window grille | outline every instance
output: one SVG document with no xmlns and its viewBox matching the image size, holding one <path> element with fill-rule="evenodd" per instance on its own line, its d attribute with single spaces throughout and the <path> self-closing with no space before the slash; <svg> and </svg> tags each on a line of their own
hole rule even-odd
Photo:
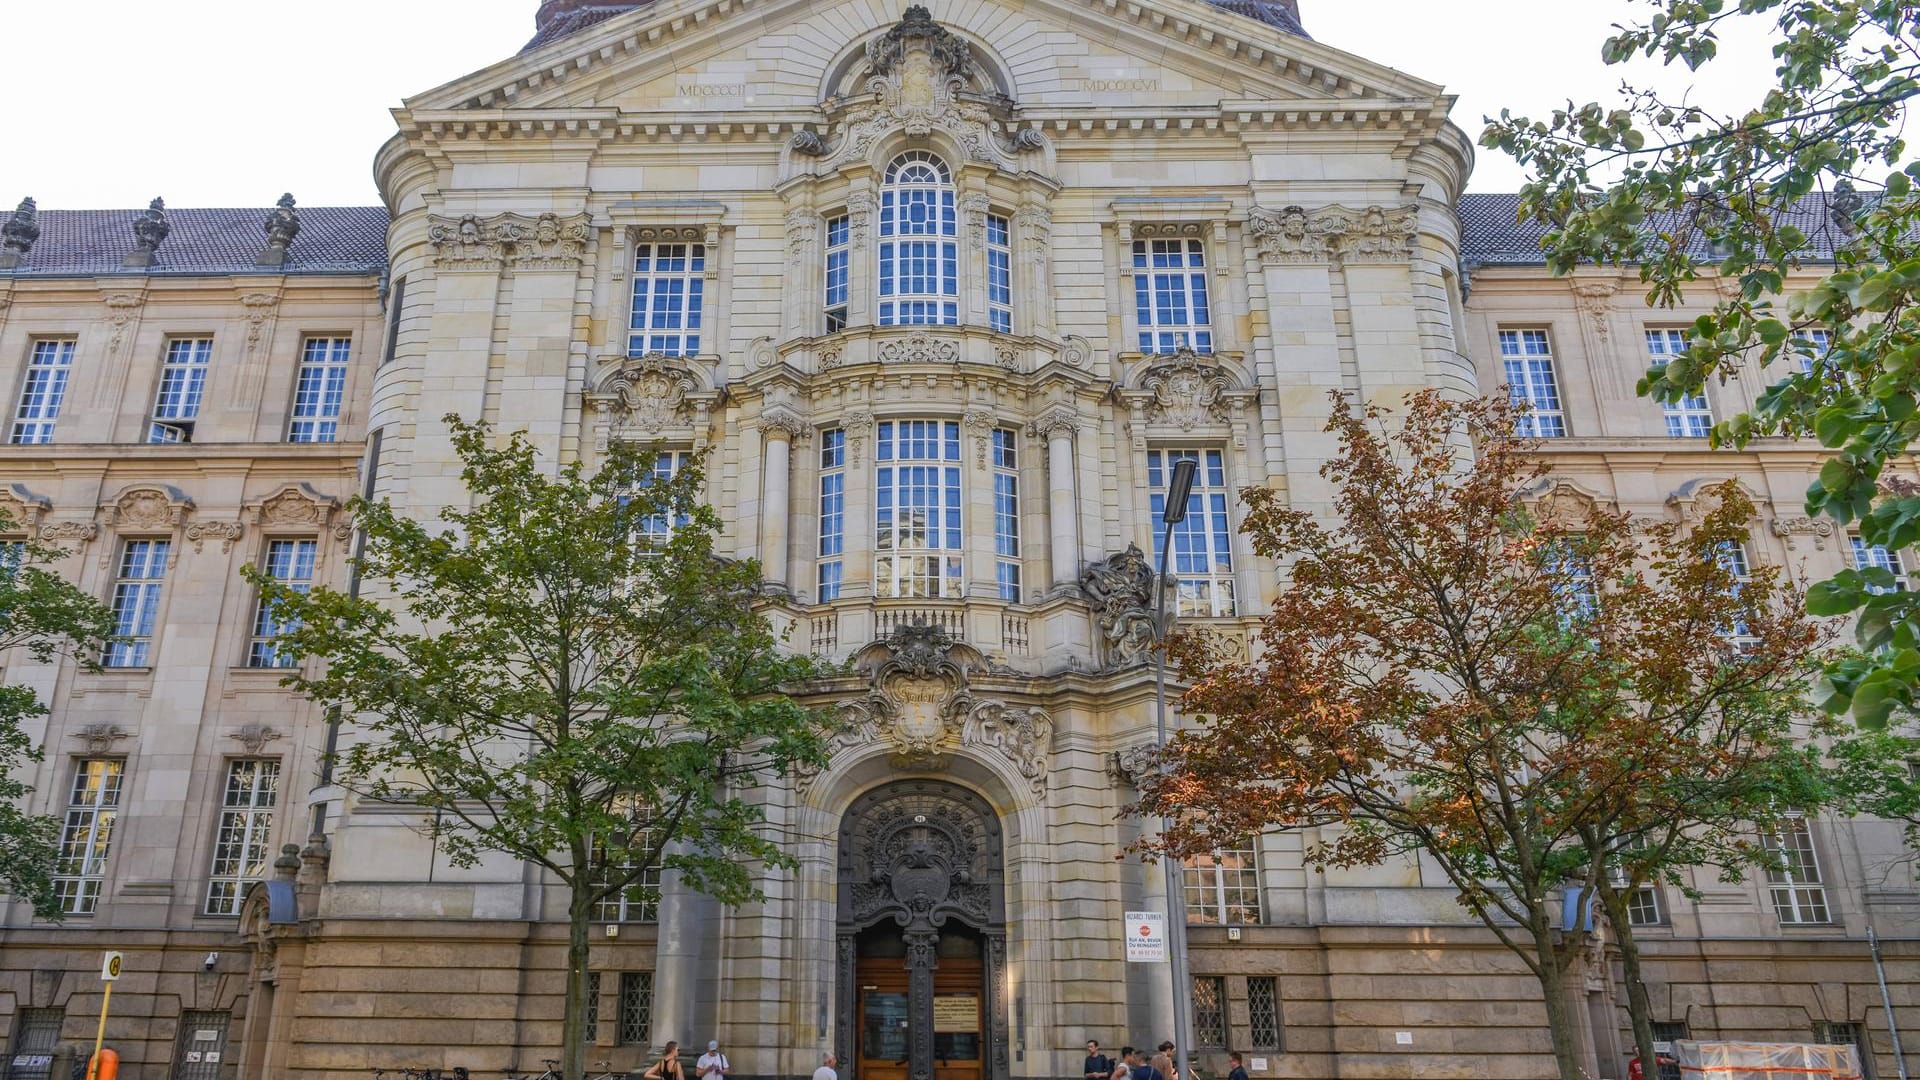
<svg viewBox="0 0 1920 1080">
<path fill-rule="evenodd" d="M 127 540 L 123 544 L 112 601 L 116 636 L 103 647 L 102 665 L 108 667 L 142 667 L 148 664 L 153 634 L 171 547 L 168 540 Z"/>
<path fill-rule="evenodd" d="M 276 581 L 303 595 L 311 589 L 317 555 L 317 541 L 312 539 L 279 539 L 268 542 L 264 570 Z M 297 628 L 297 621 L 276 621 L 266 596 L 258 599 L 247 665 L 256 668 L 291 667 L 295 658 L 279 650 L 276 644 L 277 638 Z"/>
<path fill-rule="evenodd" d="M 692 356 L 700 351 L 707 251 L 703 243 L 643 243 L 636 245 L 628 352 L 631 357 L 657 353 L 673 356 Z"/>
<path fill-rule="evenodd" d="M 103 888 L 105 869 L 123 781 L 124 763 L 118 759 L 81 759 L 76 766 L 62 829 L 54 886 L 63 914 L 93 915 Z"/>
<path fill-rule="evenodd" d="M 1862 1080 L 1873 1080 L 1875 1074 L 1871 1041 L 1867 1028 L 1863 1024 L 1848 1022 L 1824 1022 L 1816 1024 L 1815 1039 L 1821 1044 L 1852 1047 L 1855 1053 Z"/>
<path fill-rule="evenodd" d="M 1194 1035 L 1197 1047 L 1205 1049 L 1225 1050 L 1227 1032 L 1225 1003 L 1226 999 L 1224 978 L 1216 976 L 1194 976 L 1193 981 L 1193 1012 Z"/>
<path fill-rule="evenodd" d="M 71 373 L 76 342 L 70 340 L 34 341 L 9 440 L 15 444 L 45 444 L 51 442 Z"/>
<path fill-rule="evenodd" d="M 347 338 L 320 337 L 306 339 L 303 346 L 288 434 L 289 443 L 330 443 L 336 441 L 345 398 L 352 342 Z"/>
<path fill-rule="evenodd" d="M 279 761 L 245 759 L 229 761 L 221 811 L 216 833 L 204 913 L 210 915 L 238 915 L 242 898 L 248 886 L 263 877 L 269 861 L 271 829 L 280 771 Z"/>
<path fill-rule="evenodd" d="M 1278 1051 L 1281 1047 L 1281 1028 L 1277 978 L 1272 976 L 1248 977 L 1249 1038 L 1252 1049 Z"/>
<path fill-rule="evenodd" d="M 952 324 L 958 323 L 957 218 L 951 176 L 943 160 L 925 151 L 911 151 L 896 158 L 886 171 L 881 197 L 879 227 L 879 325 Z"/>
<path fill-rule="evenodd" d="M 170 443 L 191 441 L 195 421 L 202 403 L 210 363 L 212 339 L 176 339 L 168 342 L 148 435 L 148 443 Z"/>
<path fill-rule="evenodd" d="M 8 1056 L 5 1074 L 7 1080 L 48 1080 L 53 1051 L 59 1043 L 65 1014 L 61 1008 L 20 1008 L 15 1021 L 12 1053 Z M 53 1080 L 70 1080 L 66 1076 Z"/>
<path fill-rule="evenodd" d="M 586 1007 L 582 1031 L 582 1043 L 591 1046 L 598 1041 L 601 987 L 601 972 L 587 972 L 586 977 Z"/>
<path fill-rule="evenodd" d="M 1000 598 L 1005 601 L 1018 602 L 1021 594 L 1020 521 L 1019 482 L 1016 441 L 1018 435 L 1013 429 L 996 429 L 993 433 L 993 463 L 996 575 Z"/>
<path fill-rule="evenodd" d="M 1258 924 L 1261 919 L 1260 891 L 1255 850 L 1251 841 L 1242 846 L 1220 850 L 1210 855 L 1189 857 L 1185 861 L 1185 881 L 1188 922 L 1194 924 Z"/>
<path fill-rule="evenodd" d="M 1012 329 L 1012 294 L 1011 255 L 1009 222 L 1007 218 L 989 214 L 986 219 L 987 307 L 990 329 L 1009 334 Z"/>
<path fill-rule="evenodd" d="M 1224 474 L 1224 456 L 1221 450 L 1155 450 L 1147 451 L 1148 479 L 1156 566 L 1166 534 L 1164 520 L 1166 484 L 1176 463 L 1182 460 L 1195 460 L 1197 467 L 1185 519 L 1173 527 L 1170 572 L 1175 577 L 1177 610 L 1181 617 L 1217 617 L 1235 614 L 1227 481 Z"/>
<path fill-rule="evenodd" d="M 621 975 L 620 990 L 618 1044 L 624 1046 L 649 1046 L 651 1041 L 651 1013 L 653 998 L 653 972 L 628 972 Z"/>
<path fill-rule="evenodd" d="M 818 524 L 817 602 L 828 603 L 838 599 L 842 585 L 845 523 L 845 433 L 838 428 L 822 432 L 820 468 L 820 494 Z"/>
<path fill-rule="evenodd" d="M 1203 243 L 1196 239 L 1135 239 L 1132 252 L 1139 351 L 1148 354 L 1168 354 L 1184 346 L 1202 354 L 1212 352 L 1210 309 Z"/>
<path fill-rule="evenodd" d="M 875 591 L 879 597 L 962 597 L 964 585 L 959 423 L 951 421 L 905 420 L 877 424 L 876 469 Z"/>
</svg>

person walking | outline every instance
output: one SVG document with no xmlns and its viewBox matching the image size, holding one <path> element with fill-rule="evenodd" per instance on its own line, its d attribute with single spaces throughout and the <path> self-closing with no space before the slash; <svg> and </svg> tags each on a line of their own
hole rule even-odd
<svg viewBox="0 0 1920 1080">
<path fill-rule="evenodd" d="M 679 1059 L 677 1042 L 669 1040 L 665 1045 L 661 1058 L 643 1074 L 644 1080 L 685 1080 L 683 1066 Z"/>
<path fill-rule="evenodd" d="M 1248 1074 L 1243 1065 L 1243 1057 L 1239 1051 L 1229 1053 L 1229 1059 L 1231 1067 L 1227 1080 L 1249 1080 Z"/>
<path fill-rule="evenodd" d="M 838 1080 L 836 1071 L 837 1059 L 833 1054 L 829 1053 L 824 1056 L 822 1065 L 813 1072 L 812 1080 Z"/>
<path fill-rule="evenodd" d="M 1098 1040 L 1088 1040 L 1086 1047 L 1087 1056 L 1084 1063 L 1083 1072 L 1085 1080 L 1110 1080 L 1114 1070 L 1113 1060 L 1102 1053 Z"/>
<path fill-rule="evenodd" d="M 700 1057 L 696 1063 L 696 1080 L 723 1080 L 731 1074 L 730 1062 L 720 1050 L 720 1045 L 717 1040 L 710 1040 L 707 1046 L 707 1052 Z"/>
</svg>

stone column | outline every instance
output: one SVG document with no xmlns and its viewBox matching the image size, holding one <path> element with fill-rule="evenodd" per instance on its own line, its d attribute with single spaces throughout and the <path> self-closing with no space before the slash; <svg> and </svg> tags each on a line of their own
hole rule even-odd
<svg viewBox="0 0 1920 1080">
<path fill-rule="evenodd" d="M 1080 573 L 1080 547 L 1075 483 L 1076 463 L 1073 447 L 1073 437 L 1081 419 L 1070 406 L 1057 405 L 1046 412 L 1028 428 L 1030 437 L 1046 439 L 1048 449 L 1047 462 L 1049 518 L 1053 588 L 1057 590 L 1076 586 Z"/>
<path fill-rule="evenodd" d="M 790 552 L 789 537 L 791 513 L 791 444 L 794 439 L 804 435 L 806 428 L 798 417 L 782 409 L 762 414 L 759 426 L 763 436 L 763 494 L 761 506 L 761 555 L 766 586 L 770 592 L 784 593 L 788 591 Z"/>
</svg>

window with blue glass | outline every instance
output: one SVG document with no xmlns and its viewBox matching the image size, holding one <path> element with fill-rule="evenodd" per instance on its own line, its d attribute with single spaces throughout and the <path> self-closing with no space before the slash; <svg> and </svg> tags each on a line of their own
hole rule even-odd
<svg viewBox="0 0 1920 1080">
<path fill-rule="evenodd" d="M 838 599 L 842 587 L 845 523 L 845 436 L 843 430 L 833 429 L 822 433 L 820 466 L 816 602 L 827 603 Z"/>
<path fill-rule="evenodd" d="M 686 516 L 663 513 L 648 514 L 640 520 L 637 534 L 644 551 L 658 550 L 669 542 L 675 527 L 686 522 Z M 641 487 L 670 480 L 686 465 L 691 455 L 686 451 L 661 450 L 655 457 L 649 475 L 642 478 Z"/>
<path fill-rule="evenodd" d="M 825 274 L 825 332 L 832 333 L 844 329 L 848 321 L 850 232 L 848 216 L 840 215 L 826 221 Z"/>
<path fill-rule="evenodd" d="M 298 593 L 305 594 L 311 589 L 317 554 L 317 541 L 313 539 L 276 539 L 268 542 L 264 570 L 273 580 Z M 264 596 L 258 600 L 247 666 L 259 668 L 291 667 L 295 662 L 292 656 L 280 650 L 277 639 L 298 627 L 297 621 L 276 619 L 271 605 Z"/>
<path fill-rule="evenodd" d="M 1518 419 L 1516 431 L 1520 436 L 1541 438 L 1562 437 L 1566 435 L 1564 414 L 1558 392 L 1549 340 L 1546 330 L 1499 330 L 1498 343 L 1511 402 L 1528 407 Z"/>
<path fill-rule="evenodd" d="M 147 441 L 151 443 L 169 443 L 190 441 L 204 393 L 210 362 L 212 339 L 179 339 L 168 342 Z"/>
<path fill-rule="evenodd" d="M 1184 459 L 1197 463 L 1185 519 L 1173 526 L 1169 572 L 1175 578 L 1178 614 L 1183 617 L 1231 616 L 1235 613 L 1227 482 L 1222 451 L 1216 449 L 1196 450 L 1154 450 L 1147 453 L 1151 514 L 1156 561 L 1160 555 L 1164 536 L 1165 490 L 1174 465 Z"/>
<path fill-rule="evenodd" d="M 128 540 L 123 543 L 111 603 L 114 621 L 114 636 L 104 647 L 101 662 L 104 667 L 147 667 L 171 546 L 169 540 Z"/>
<path fill-rule="evenodd" d="M 1185 346 L 1201 353 L 1212 352 L 1211 320 L 1203 245 L 1199 239 L 1144 239 L 1133 241 L 1133 259 L 1139 352 L 1150 354 L 1170 354 Z"/>
<path fill-rule="evenodd" d="M 961 598 L 964 589 L 960 430 L 958 422 L 927 420 L 887 421 L 877 425 L 875 515 L 875 594 L 880 597 L 924 597 Z"/>
<path fill-rule="evenodd" d="M 1010 334 L 1012 327 L 1011 255 L 1009 223 L 1005 217 L 989 214 L 986 219 L 987 305 L 990 328 L 996 331 Z"/>
<path fill-rule="evenodd" d="M 71 372 L 76 344 L 73 340 L 43 340 L 34 342 L 25 379 L 23 383 L 9 440 L 15 444 L 45 444 L 51 442 Z"/>
<path fill-rule="evenodd" d="M 345 395 L 351 350 L 349 338 L 317 337 L 306 339 L 303 346 L 287 440 L 294 443 L 328 443 L 336 441 Z"/>
<path fill-rule="evenodd" d="M 1705 438 L 1709 436 L 1713 423 L 1710 406 L 1704 393 L 1687 395 L 1677 401 L 1662 403 L 1667 434 L 1672 437 Z M 1686 351 L 1686 331 L 1682 329 L 1649 329 L 1645 333 L 1650 367 L 1661 368 Z"/>
<path fill-rule="evenodd" d="M 1017 433 L 1011 429 L 996 429 L 992 435 L 994 499 L 994 521 L 997 587 L 1000 600 L 1019 602 L 1021 582 L 1019 479 L 1017 452 Z"/>
<path fill-rule="evenodd" d="M 955 195 L 950 172 L 942 160 L 926 151 L 913 151 L 896 158 L 886 171 L 881 194 L 879 230 L 879 325 L 958 324 L 958 257 Z"/>
<path fill-rule="evenodd" d="M 1879 569 L 1893 576 L 1892 586 L 1868 585 L 1867 591 L 1875 595 L 1908 590 L 1907 574 L 1899 553 L 1877 544 L 1869 544 L 1857 532 L 1849 535 L 1850 551 L 1854 568 L 1861 570 Z"/>
<path fill-rule="evenodd" d="M 633 356 L 657 353 L 672 356 L 692 356 L 700 351 L 707 251 L 703 243 L 643 243 L 636 246 L 628 353 Z"/>
</svg>

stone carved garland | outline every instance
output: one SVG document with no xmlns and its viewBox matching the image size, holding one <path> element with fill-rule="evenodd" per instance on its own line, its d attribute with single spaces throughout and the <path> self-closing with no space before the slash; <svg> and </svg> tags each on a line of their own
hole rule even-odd
<svg viewBox="0 0 1920 1080">
<path fill-rule="evenodd" d="M 617 432 L 644 437 L 679 429 L 689 429 L 696 443 L 704 443 L 712 410 L 721 402 L 721 393 L 709 389 L 701 371 L 688 358 L 652 353 L 643 356 L 618 359 L 587 397 L 588 404 L 599 416 L 604 439 Z"/>
<path fill-rule="evenodd" d="M 108 509 L 108 523 L 119 530 L 140 529 L 151 530 L 170 529 L 180 525 L 193 508 L 192 500 L 177 489 L 167 486 L 136 488 L 123 493 Z"/>
<path fill-rule="evenodd" d="M 473 213 L 456 218 L 435 216 L 429 218 L 429 241 L 434 248 L 436 265 L 444 269 L 469 270 L 493 269 L 505 262 L 524 270 L 576 270 L 582 261 L 591 232 L 589 215 L 581 214 L 563 217 L 550 212 L 533 217 L 508 212 L 483 218 Z"/>
<path fill-rule="evenodd" d="M 951 340 L 935 338 L 924 332 L 916 332 L 906 338 L 885 341 L 876 349 L 877 359 L 883 364 L 906 363 L 959 363 L 960 356 L 957 345 Z"/>
<path fill-rule="evenodd" d="M 338 508 L 338 501 L 319 493 L 305 483 L 286 486 L 250 508 L 253 522 L 269 527 L 297 526 L 317 528 L 324 527 Z"/>
<path fill-rule="evenodd" d="M 1332 205 L 1311 209 L 1289 205 L 1277 211 L 1255 206 L 1248 214 L 1248 228 L 1266 264 L 1322 262 L 1337 259 L 1350 262 L 1404 261 L 1410 257 L 1417 224 L 1417 209 L 1410 206 L 1393 207 L 1371 206 L 1361 209 Z"/>
<path fill-rule="evenodd" d="M 104 722 L 82 726 L 70 733 L 70 737 L 81 740 L 88 754 L 101 754 L 113 752 L 115 742 L 133 737 L 128 732 L 116 725 Z"/>
<path fill-rule="evenodd" d="M 1786 540 L 1790 549 L 1796 547 L 1795 536 L 1812 536 L 1815 550 L 1826 550 L 1827 542 L 1838 531 L 1832 518 L 1797 516 L 1788 518 L 1773 518 L 1770 523 L 1770 531 L 1776 536 Z"/>
<path fill-rule="evenodd" d="M 220 550 L 222 554 L 230 553 L 233 544 L 244 534 L 244 525 L 239 522 L 205 522 L 197 521 L 187 526 L 185 533 L 186 539 L 192 543 L 196 553 L 203 551 L 205 542 L 210 539 L 220 540 L 221 545 Z"/>
<path fill-rule="evenodd" d="M 1105 649 L 1106 670 L 1116 670 L 1145 662 L 1157 638 L 1153 589 L 1155 574 L 1143 552 L 1133 543 L 1127 548 L 1087 567 L 1080 579 L 1081 590 L 1087 596 L 1100 628 Z"/>
<path fill-rule="evenodd" d="M 1171 424 L 1186 432 L 1205 424 L 1227 422 L 1229 413 L 1226 396 L 1235 383 L 1216 362 L 1203 358 L 1191 349 L 1184 347 L 1170 358 L 1153 364 L 1140 385 L 1152 395 L 1148 410 L 1149 421 Z"/>
<path fill-rule="evenodd" d="M 974 648 L 955 641 L 940 627 L 919 623 L 897 627 L 886 639 L 869 644 L 856 658 L 855 669 L 868 677 L 870 691 L 839 706 L 841 729 L 833 747 L 886 744 L 889 762 L 900 769 L 940 770 L 948 754 L 957 749 L 973 747 L 1000 755 L 1026 779 L 1035 795 L 1043 793 L 1047 783 L 1047 755 L 1051 747 L 1054 721 L 1039 707 L 1011 705 L 975 695 L 970 688 L 970 674 L 986 667 L 984 658 Z M 811 785 L 814 775 L 802 774 L 798 782 L 803 792 Z"/>
</svg>

